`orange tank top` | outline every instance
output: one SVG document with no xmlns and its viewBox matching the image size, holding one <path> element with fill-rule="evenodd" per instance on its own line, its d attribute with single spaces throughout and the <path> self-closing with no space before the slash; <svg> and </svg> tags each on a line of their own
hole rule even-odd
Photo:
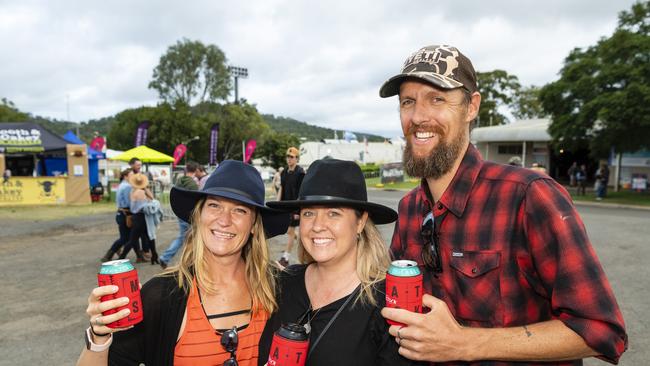
<svg viewBox="0 0 650 366">
<path fill-rule="evenodd" d="M 230 353 L 226 351 L 220 343 L 221 335 L 217 333 L 210 323 L 201 304 L 199 293 L 194 282 L 189 295 L 186 308 L 187 316 L 185 327 L 181 336 L 176 345 L 174 353 L 174 365 L 178 366 L 195 365 L 222 365 L 224 361 L 230 358 Z M 237 363 L 241 366 L 256 366 L 258 359 L 258 346 L 260 337 L 268 318 L 268 313 L 262 309 L 254 312 L 247 327 L 238 332 L 238 346 L 236 352 Z"/>
</svg>

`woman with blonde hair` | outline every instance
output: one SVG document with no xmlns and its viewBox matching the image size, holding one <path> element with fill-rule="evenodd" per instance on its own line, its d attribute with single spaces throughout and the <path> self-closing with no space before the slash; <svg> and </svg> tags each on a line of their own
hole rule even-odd
<svg viewBox="0 0 650 366">
<path fill-rule="evenodd" d="M 395 211 L 385 206 L 368 202 L 364 177 L 359 166 L 354 162 L 330 159 L 316 161 L 310 165 L 296 200 L 288 201 L 268 202 L 269 207 L 300 212 L 300 242 L 299 253 L 303 264 L 290 266 L 280 274 L 278 282 L 278 311 L 271 316 L 262 335 L 258 365 L 264 365 L 267 361 L 276 357 L 276 350 L 271 350 L 273 334 L 282 324 L 291 323 L 301 324 L 309 335 L 309 346 L 305 365 L 409 365 L 413 363 L 398 354 L 398 345 L 388 333 L 388 325 L 380 313 L 385 304 L 385 273 L 390 263 L 388 251 L 375 225 L 393 223 L 398 216 Z"/>
<path fill-rule="evenodd" d="M 264 205 L 264 186 L 260 175 L 253 167 L 238 161 L 223 161 L 209 178 L 201 191 L 195 191 L 173 188 L 170 197 L 172 209 L 177 216 L 190 224 L 180 262 L 146 283 L 141 290 L 144 320 L 133 328 L 111 329 L 105 325 L 129 315 L 126 309 L 111 315 L 101 315 L 106 311 L 126 304 L 127 297 L 100 303 L 101 296 L 117 292 L 112 286 L 98 287 L 91 292 L 87 311 L 91 325 L 87 333 L 87 349 L 83 350 L 77 365 L 136 364 L 165 365 L 256 365 L 259 339 L 267 318 L 277 307 L 275 296 L 274 267 L 270 264 L 266 238 L 286 232 L 289 220 L 288 213 L 271 209 Z"/>
</svg>

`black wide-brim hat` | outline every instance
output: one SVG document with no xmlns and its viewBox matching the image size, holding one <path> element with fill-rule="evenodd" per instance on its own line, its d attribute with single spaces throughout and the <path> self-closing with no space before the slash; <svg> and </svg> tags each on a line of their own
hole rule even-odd
<svg viewBox="0 0 650 366">
<path fill-rule="evenodd" d="M 270 208 L 264 205 L 265 189 L 262 179 L 258 171 L 253 167 L 240 161 L 224 160 L 210 176 L 201 190 L 190 190 L 173 187 L 170 194 L 170 201 L 173 212 L 182 220 L 189 223 L 196 204 L 202 199 L 209 196 L 221 197 L 237 201 L 255 208 L 260 211 L 265 232 L 267 238 L 286 233 L 289 224 L 290 214 L 284 211 Z"/>
<path fill-rule="evenodd" d="M 301 185 L 297 200 L 267 202 L 267 206 L 280 209 L 293 210 L 308 206 L 342 206 L 367 211 L 374 224 L 385 224 L 393 222 L 397 219 L 397 213 L 389 207 L 374 203 L 368 201 L 365 180 L 360 167 L 354 162 L 335 159 L 315 160 L 309 167 Z"/>
</svg>

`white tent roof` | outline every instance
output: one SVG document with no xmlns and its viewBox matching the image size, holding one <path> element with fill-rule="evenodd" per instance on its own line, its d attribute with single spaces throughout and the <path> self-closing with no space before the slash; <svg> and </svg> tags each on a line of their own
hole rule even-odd
<svg viewBox="0 0 650 366">
<path fill-rule="evenodd" d="M 548 128 L 550 124 L 550 119 L 531 119 L 529 120 L 520 120 L 510 124 L 486 127 L 481 127 L 473 129 L 471 133 L 471 141 L 476 143 L 483 142 L 504 142 L 509 141 L 513 142 L 534 141 L 541 141 L 546 142 L 552 140 L 548 132 Z"/>
</svg>

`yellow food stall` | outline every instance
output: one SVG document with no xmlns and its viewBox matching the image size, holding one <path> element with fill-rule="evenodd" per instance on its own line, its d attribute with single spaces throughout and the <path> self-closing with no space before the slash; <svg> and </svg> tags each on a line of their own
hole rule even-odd
<svg viewBox="0 0 650 366">
<path fill-rule="evenodd" d="M 86 145 L 69 144 L 64 140 L 36 123 L 0 123 L 0 170 L 3 174 L 2 181 L 0 185 L 0 206 L 70 204 L 87 204 L 91 203 L 88 179 L 88 158 Z M 67 169 L 64 174 L 48 171 L 45 167 L 46 158 L 54 156 L 65 156 Z"/>
</svg>

